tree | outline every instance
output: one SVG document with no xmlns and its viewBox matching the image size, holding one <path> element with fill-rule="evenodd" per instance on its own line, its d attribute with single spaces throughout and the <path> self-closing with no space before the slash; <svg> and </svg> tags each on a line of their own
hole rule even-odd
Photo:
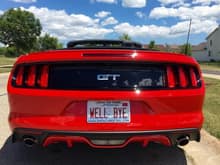
<svg viewBox="0 0 220 165">
<path fill-rule="evenodd" d="M 21 53 L 25 53 L 31 50 L 34 46 L 36 44 L 37 38 L 40 34 L 42 28 L 39 19 L 36 19 L 33 13 L 19 9 L 9 9 L 8 11 L 4 12 L 5 13 L 0 16 L 0 42 L 6 45 L 10 48 L 12 48 L 16 50 L 16 55 L 20 54 Z"/>
<path fill-rule="evenodd" d="M 132 39 L 128 34 L 124 33 L 120 36 L 119 35 L 119 39 L 125 41 L 131 41 Z"/>
<path fill-rule="evenodd" d="M 153 40 L 151 41 L 150 42 L 148 48 L 151 49 L 157 48 L 155 46 L 155 41 Z"/>
<path fill-rule="evenodd" d="M 190 44 L 185 44 L 181 46 L 181 48 L 180 53 L 191 56 L 192 54 L 192 49 Z"/>
<path fill-rule="evenodd" d="M 60 43 L 59 43 L 57 38 L 55 37 L 50 36 L 49 34 L 45 34 L 44 36 L 40 37 L 39 38 L 37 44 L 37 49 L 40 50 L 44 50 L 57 49 L 61 48 L 64 46 Z"/>
</svg>

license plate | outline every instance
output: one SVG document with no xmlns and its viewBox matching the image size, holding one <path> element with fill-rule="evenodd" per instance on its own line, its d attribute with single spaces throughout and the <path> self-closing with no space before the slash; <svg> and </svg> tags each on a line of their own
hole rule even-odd
<svg viewBox="0 0 220 165">
<path fill-rule="evenodd" d="M 88 101 L 87 104 L 87 122 L 90 123 L 129 123 L 130 121 L 130 102 L 128 101 Z"/>
</svg>

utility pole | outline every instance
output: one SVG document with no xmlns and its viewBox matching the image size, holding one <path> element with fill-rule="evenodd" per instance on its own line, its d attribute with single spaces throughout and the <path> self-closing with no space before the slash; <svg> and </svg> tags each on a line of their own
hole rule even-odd
<svg viewBox="0 0 220 165">
<path fill-rule="evenodd" d="M 189 39 L 191 28 L 192 19 L 190 18 L 189 28 L 188 32 L 186 45 L 185 50 L 185 54 L 187 54 L 188 50 L 188 45 L 189 47 L 188 43 L 189 45 Z"/>
</svg>

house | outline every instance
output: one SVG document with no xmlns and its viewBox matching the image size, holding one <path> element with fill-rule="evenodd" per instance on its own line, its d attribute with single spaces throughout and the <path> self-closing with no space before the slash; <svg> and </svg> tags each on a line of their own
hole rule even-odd
<svg viewBox="0 0 220 165">
<path fill-rule="evenodd" d="M 192 57 L 193 57 L 198 61 L 208 61 L 210 60 L 207 52 L 207 43 L 205 42 L 203 42 L 197 45 L 192 45 Z"/>
<path fill-rule="evenodd" d="M 208 35 L 206 39 L 207 41 L 207 52 L 210 60 L 220 61 L 220 24 L 215 30 Z"/>
</svg>

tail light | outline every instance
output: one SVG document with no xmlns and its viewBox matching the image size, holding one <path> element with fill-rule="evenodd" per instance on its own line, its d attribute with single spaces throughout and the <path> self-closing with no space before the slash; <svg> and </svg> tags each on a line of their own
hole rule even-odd
<svg viewBox="0 0 220 165">
<path fill-rule="evenodd" d="M 24 68 L 22 65 L 18 70 L 17 76 L 16 79 L 16 85 L 18 86 L 22 86 L 23 80 Z"/>
<path fill-rule="evenodd" d="M 176 84 L 174 72 L 173 68 L 171 66 L 167 66 L 167 72 L 168 86 L 170 88 L 174 88 Z"/>
<path fill-rule="evenodd" d="M 197 80 L 195 70 L 192 68 L 190 68 L 190 76 L 193 88 L 194 87 L 198 86 L 197 85 Z"/>
<path fill-rule="evenodd" d="M 29 67 L 27 78 L 25 84 L 30 87 L 34 87 L 35 86 L 36 76 L 36 66 L 30 66 L 30 69 Z"/>
<path fill-rule="evenodd" d="M 47 88 L 48 86 L 48 77 L 49 67 L 50 66 L 46 65 L 42 67 L 40 73 L 40 75 L 38 81 L 39 86 L 43 88 Z"/>
<path fill-rule="evenodd" d="M 200 75 L 198 71 L 195 67 L 190 66 L 174 65 L 169 65 L 166 67 L 167 75 L 167 84 L 168 88 L 194 88 L 199 87 L 201 86 Z"/>
<path fill-rule="evenodd" d="M 47 88 L 48 86 L 49 68 L 49 66 L 47 65 L 26 65 L 24 66 L 19 66 L 15 69 L 15 73 L 14 73 L 12 81 L 12 85 L 16 87 L 20 87 L 29 88 L 27 87 L 34 88 Z"/>
<path fill-rule="evenodd" d="M 184 71 L 183 67 L 179 66 L 181 67 L 178 67 L 179 75 L 180 87 L 181 87 L 185 88 L 188 84 L 188 81 L 185 70 Z"/>
</svg>

